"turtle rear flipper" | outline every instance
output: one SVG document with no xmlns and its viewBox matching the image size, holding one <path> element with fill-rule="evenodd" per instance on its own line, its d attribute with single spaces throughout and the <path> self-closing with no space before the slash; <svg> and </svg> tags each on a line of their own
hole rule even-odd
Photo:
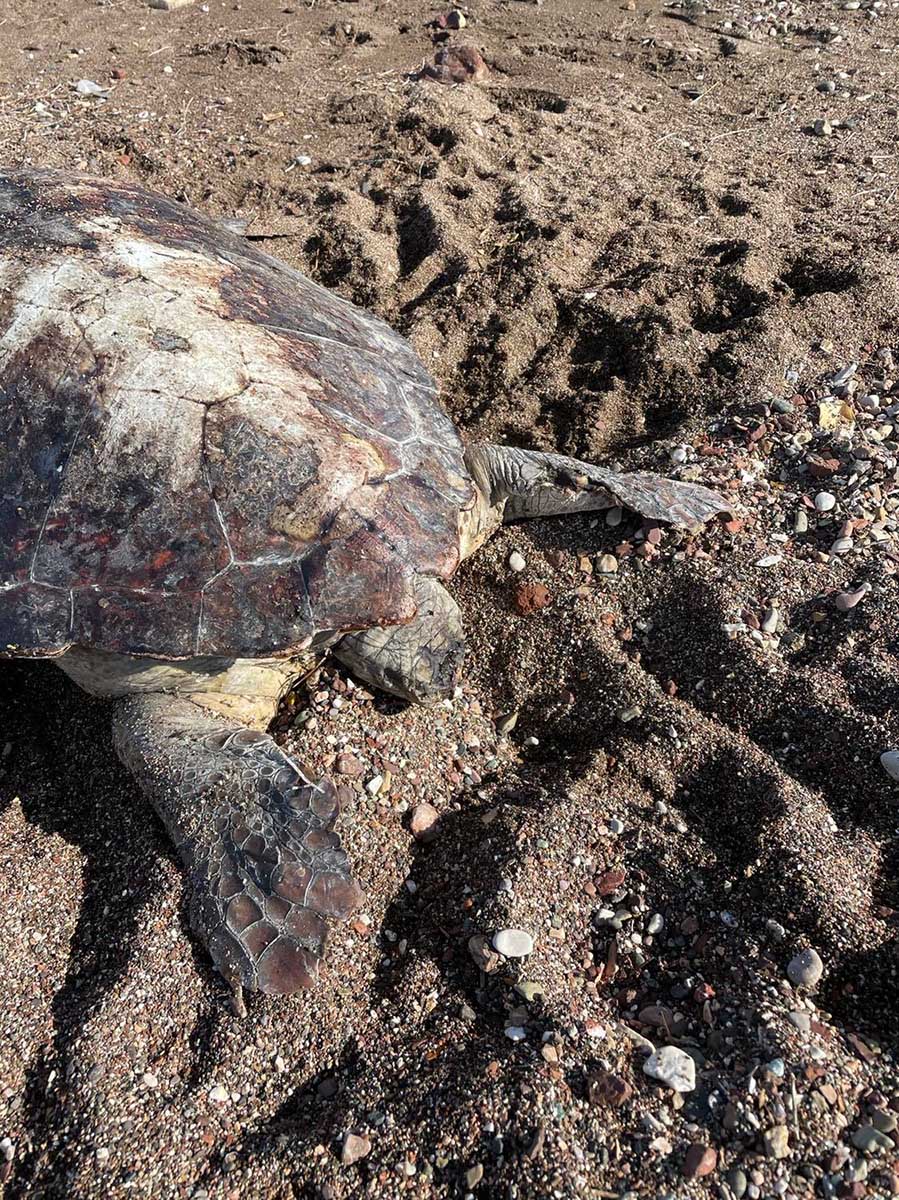
<svg viewBox="0 0 899 1200">
<path fill-rule="evenodd" d="M 314 985 L 326 934 L 326 917 L 345 918 L 358 906 L 362 893 L 352 877 L 347 857 L 333 828 L 338 812 L 336 789 L 327 779 L 313 783 L 268 735 L 237 725 L 226 725 L 189 699 L 153 692 L 124 698 L 116 703 L 112 729 L 118 754 L 153 804 L 175 842 L 193 888 L 191 919 L 220 972 L 231 984 L 275 994 L 288 994 Z"/>
</svg>

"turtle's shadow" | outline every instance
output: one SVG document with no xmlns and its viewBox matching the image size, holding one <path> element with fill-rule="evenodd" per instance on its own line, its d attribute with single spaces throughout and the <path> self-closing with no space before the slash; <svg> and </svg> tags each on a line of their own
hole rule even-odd
<svg viewBox="0 0 899 1200">
<path fill-rule="evenodd" d="M 48 1196 L 69 1194 L 64 1161 L 80 1118 L 63 1099 L 74 1070 L 88 1074 L 82 1051 L 74 1050 L 92 1014 L 121 979 L 129 964 L 141 912 L 159 889 L 159 849 L 141 797 L 115 755 L 110 734 L 108 705 L 83 695 L 52 664 L 17 661 L 4 664 L 4 681 L 0 696 L 0 725 L 11 748 L 0 783 L 0 814 L 17 798 L 29 823 L 78 847 L 83 860 L 81 905 L 70 946 L 65 978 L 51 1002 L 52 1037 L 27 1067 L 22 1102 L 23 1141 L 35 1148 L 19 1160 L 4 1194 L 11 1198 L 37 1193 Z"/>
</svg>

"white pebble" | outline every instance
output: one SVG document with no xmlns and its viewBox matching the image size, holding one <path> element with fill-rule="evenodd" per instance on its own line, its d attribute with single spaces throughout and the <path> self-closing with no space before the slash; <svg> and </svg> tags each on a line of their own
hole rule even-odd
<svg viewBox="0 0 899 1200">
<path fill-rule="evenodd" d="M 504 1032 L 506 1037 L 513 1042 L 518 1042 L 523 1041 L 526 1037 L 526 1032 L 524 1028 L 520 1026 L 510 1026 L 505 1028 Z"/>
<path fill-rule="evenodd" d="M 675 1046 L 663 1046 L 652 1053 L 643 1065 L 644 1073 L 669 1087 L 675 1092 L 684 1093 L 694 1091 L 696 1084 L 694 1059 L 687 1053 Z"/>
<path fill-rule="evenodd" d="M 366 789 L 371 796 L 377 796 L 384 784 L 384 776 L 379 774 L 375 776 L 365 784 Z"/>
<path fill-rule="evenodd" d="M 523 556 L 517 551 L 513 551 L 510 555 L 508 561 L 508 565 L 513 572 L 519 573 L 525 570 L 526 566 L 526 562 Z"/>
<path fill-rule="evenodd" d="M 534 941 L 530 934 L 520 929 L 511 928 L 498 931 L 493 937 L 492 942 L 494 949 L 505 957 L 510 958 L 521 958 L 531 954 L 534 948 Z"/>
<path fill-rule="evenodd" d="M 214 1103 L 223 1104 L 228 1103 L 229 1097 L 228 1091 L 222 1085 L 215 1085 L 208 1091 L 208 1099 Z"/>
<path fill-rule="evenodd" d="M 677 465 L 681 465 L 687 461 L 688 453 L 688 448 L 684 445 L 678 445 L 671 450 L 669 456 L 672 463 Z"/>
<path fill-rule="evenodd" d="M 815 508 L 819 512 L 827 512 L 832 510 L 836 504 L 836 498 L 833 494 L 826 491 L 822 491 L 817 494 L 814 499 Z"/>
</svg>

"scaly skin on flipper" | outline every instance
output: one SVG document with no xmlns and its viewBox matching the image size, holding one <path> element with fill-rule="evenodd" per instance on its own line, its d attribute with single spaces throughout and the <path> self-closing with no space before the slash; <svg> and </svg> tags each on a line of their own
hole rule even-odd
<svg viewBox="0 0 899 1200">
<path fill-rule="evenodd" d="M 224 723 L 188 699 L 155 693 L 123 698 L 114 707 L 113 732 L 117 752 L 153 804 L 176 845 L 193 887 L 192 920 L 221 974 L 233 984 L 268 993 L 287 994 L 314 985 L 326 934 L 325 917 L 347 918 L 362 898 L 333 825 L 338 813 L 336 790 L 328 780 L 312 783 L 267 734 Z"/>
<path fill-rule="evenodd" d="M 492 506 L 501 508 L 503 521 L 565 514 L 621 506 L 636 511 L 645 518 L 690 528 L 704 523 L 719 513 L 730 511 L 730 506 L 724 498 L 702 485 L 677 481 L 648 472 L 617 472 L 559 454 L 538 452 L 497 445 L 483 445 L 467 449 L 466 462 L 477 484 Z"/>
</svg>

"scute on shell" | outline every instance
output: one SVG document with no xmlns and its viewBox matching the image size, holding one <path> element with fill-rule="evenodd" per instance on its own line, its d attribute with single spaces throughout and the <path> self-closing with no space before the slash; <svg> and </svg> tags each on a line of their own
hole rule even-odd
<svg viewBox="0 0 899 1200">
<path fill-rule="evenodd" d="M 387 326 L 195 212 L 129 184 L 50 172 L 0 173 L 0 419 L 7 434 L 0 453 L 0 654 L 54 655 L 70 644 L 165 657 L 262 655 L 292 649 L 312 634 L 402 622 L 415 614 L 414 571 L 448 577 L 458 564 L 458 515 L 473 499 L 457 432 L 437 401 L 432 381 L 407 342 Z"/>
</svg>

